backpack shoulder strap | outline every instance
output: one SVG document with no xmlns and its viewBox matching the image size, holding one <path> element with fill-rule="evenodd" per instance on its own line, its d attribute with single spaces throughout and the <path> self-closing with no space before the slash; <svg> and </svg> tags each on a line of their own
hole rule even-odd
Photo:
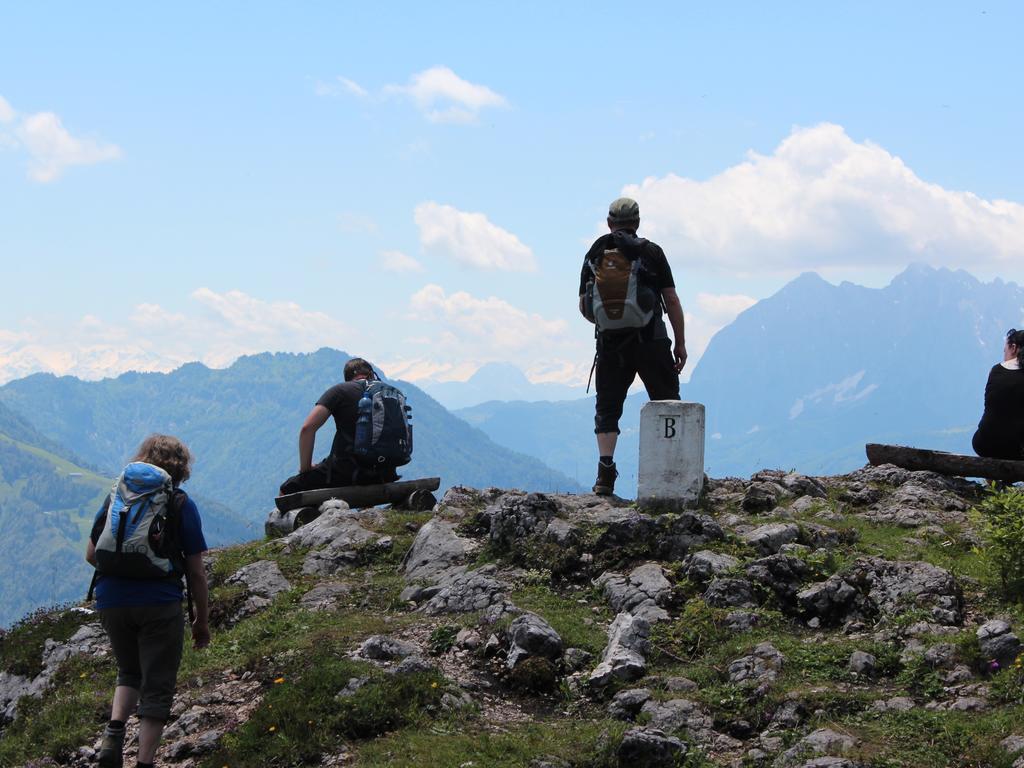
<svg viewBox="0 0 1024 768">
<path fill-rule="evenodd" d="M 188 495 L 179 488 L 174 487 L 168 502 L 168 530 L 173 531 L 176 546 L 180 554 L 185 582 L 185 591 L 187 600 L 189 620 L 190 624 L 195 620 L 194 607 L 191 584 L 183 550 L 181 549 L 182 543 L 178 537 L 182 522 L 182 510 Z"/>
</svg>

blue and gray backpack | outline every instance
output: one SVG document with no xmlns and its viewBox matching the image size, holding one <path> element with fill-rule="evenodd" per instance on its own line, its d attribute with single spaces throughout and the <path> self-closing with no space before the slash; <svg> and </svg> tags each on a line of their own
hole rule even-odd
<svg viewBox="0 0 1024 768">
<path fill-rule="evenodd" d="M 405 396 L 401 391 L 387 383 L 379 381 L 366 381 L 364 392 L 358 404 L 353 449 L 353 454 L 358 462 L 367 468 L 396 467 L 405 465 L 411 460 L 413 447 L 413 433 L 411 421 L 411 407 L 407 405 Z"/>
<path fill-rule="evenodd" d="M 114 485 L 102 509 L 97 524 L 102 526 L 95 544 L 96 567 L 86 600 L 92 599 L 97 577 L 101 575 L 132 579 L 151 580 L 163 579 L 180 580 L 185 573 L 185 560 L 178 537 L 181 509 L 186 497 L 183 492 L 174 488 L 171 478 L 163 469 L 144 462 L 133 462 L 128 465 Z M 189 589 L 189 613 L 192 617 L 191 593 Z"/>
</svg>

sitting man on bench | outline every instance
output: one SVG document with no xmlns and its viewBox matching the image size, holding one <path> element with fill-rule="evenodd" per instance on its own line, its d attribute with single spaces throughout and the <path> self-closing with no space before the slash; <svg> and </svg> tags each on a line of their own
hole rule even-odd
<svg viewBox="0 0 1024 768">
<path fill-rule="evenodd" d="M 299 473 L 285 481 L 280 488 L 280 494 L 284 495 L 318 489 L 394 482 L 398 477 L 393 466 L 385 465 L 371 470 L 361 466 L 353 454 L 359 400 L 366 389 L 366 383 L 378 380 L 372 365 L 362 358 L 352 358 L 344 365 L 344 382 L 332 386 L 321 396 L 304 421 L 299 434 Z M 336 431 L 330 454 L 325 460 L 316 465 L 312 463 L 316 433 L 333 415 Z"/>
</svg>

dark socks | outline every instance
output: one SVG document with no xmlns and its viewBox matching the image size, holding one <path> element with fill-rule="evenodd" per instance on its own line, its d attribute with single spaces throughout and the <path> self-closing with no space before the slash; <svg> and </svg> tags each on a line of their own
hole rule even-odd
<svg viewBox="0 0 1024 768">
<path fill-rule="evenodd" d="M 601 463 L 607 466 L 614 465 L 613 456 L 609 455 L 610 456 L 600 456 L 599 459 Z"/>
<path fill-rule="evenodd" d="M 136 763 L 136 768 L 154 768 L 155 763 L 144 763 L 140 761 Z"/>
<path fill-rule="evenodd" d="M 112 730 L 123 730 L 125 726 L 124 721 L 114 720 L 110 720 L 108 723 L 108 728 Z"/>
</svg>

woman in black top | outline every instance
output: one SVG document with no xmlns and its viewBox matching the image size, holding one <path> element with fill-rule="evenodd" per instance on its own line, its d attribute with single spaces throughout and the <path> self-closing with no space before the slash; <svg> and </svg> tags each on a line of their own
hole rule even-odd
<svg viewBox="0 0 1024 768">
<path fill-rule="evenodd" d="M 991 369 L 985 389 L 984 412 L 972 442 L 975 452 L 980 456 L 990 458 L 1024 460 L 1024 330 L 1011 329 L 1007 334 L 1004 349 L 1004 360 Z"/>
</svg>

